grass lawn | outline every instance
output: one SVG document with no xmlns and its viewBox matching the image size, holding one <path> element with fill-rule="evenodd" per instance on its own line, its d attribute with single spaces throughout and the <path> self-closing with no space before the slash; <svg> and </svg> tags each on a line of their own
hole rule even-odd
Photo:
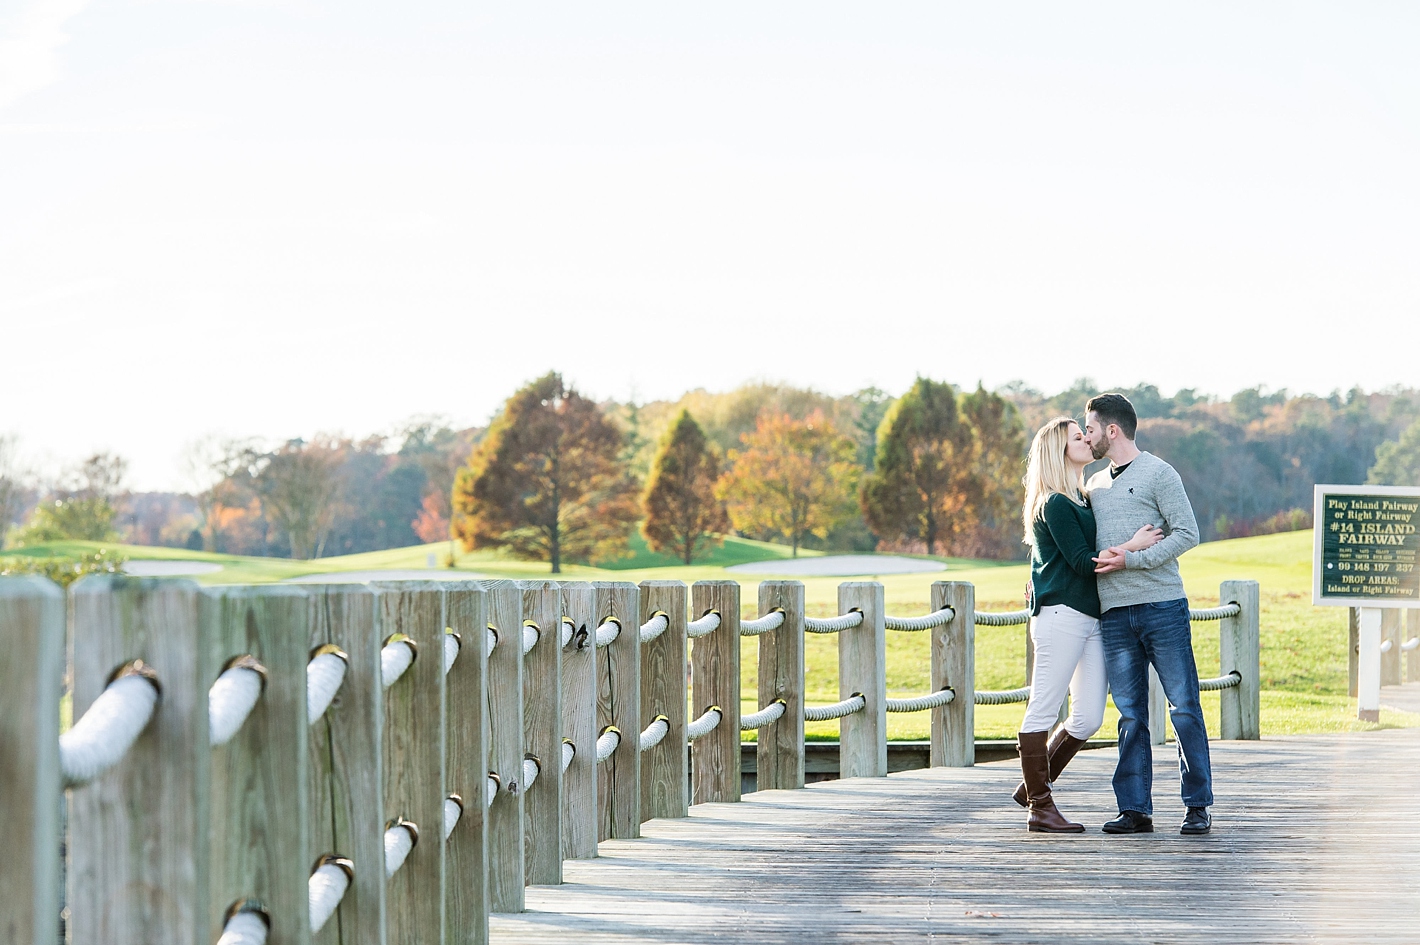
<svg viewBox="0 0 1420 945">
<path fill-rule="evenodd" d="M 1194 607 L 1216 606 L 1220 581 L 1253 578 L 1261 583 L 1262 733 L 1293 734 L 1420 726 L 1420 714 L 1384 712 L 1379 726 L 1355 720 L 1355 702 L 1347 697 L 1347 610 L 1311 605 L 1311 533 L 1295 532 L 1204 544 L 1185 555 L 1180 565 Z M 196 577 L 203 584 L 268 582 L 333 571 L 426 568 L 430 553 L 440 562 L 448 552 L 448 542 L 310 561 L 232 556 L 165 548 L 109 546 L 134 559 L 188 559 L 222 564 L 222 571 Z M 687 567 L 649 551 L 638 537 L 631 557 L 608 567 L 567 566 L 562 577 L 568 580 L 676 580 L 739 579 L 743 587 L 744 617 L 755 616 L 756 589 L 762 575 L 739 575 L 725 570 L 726 565 L 788 557 L 785 546 L 730 538 L 704 562 Z M 948 572 L 881 576 L 890 614 L 913 615 L 928 611 L 931 582 L 947 578 L 973 582 L 979 611 L 1015 610 L 1023 607 L 1026 565 L 939 558 L 948 564 Z M 1024 684 L 1025 627 L 976 627 L 978 689 L 1010 689 Z M 928 639 L 926 633 L 887 633 L 888 691 L 896 698 L 928 691 Z M 837 644 L 834 637 L 814 634 L 806 639 L 806 677 L 810 704 L 837 702 Z M 516 561 L 494 552 L 459 553 L 457 569 L 497 578 L 530 579 L 549 577 L 545 563 Z M 976 729 L 980 738 L 1013 737 L 1024 706 L 977 706 Z M 835 614 L 839 577 L 804 577 L 809 614 L 819 616 Z M 1195 651 L 1202 676 L 1217 675 L 1219 654 L 1217 623 L 1195 623 Z M 927 713 L 889 715 L 889 737 L 903 739 L 927 738 Z M 757 642 L 749 639 L 742 648 L 743 688 L 750 695 L 756 690 Z M 97 543 L 63 542 L 4 554 L 61 554 L 104 547 Z M 1218 693 L 1203 694 L 1210 731 L 1218 731 Z M 837 722 L 808 724 L 810 738 L 836 738 Z M 1117 717 L 1110 706 L 1102 733 L 1112 734 Z M 744 712 L 757 708 L 746 701 Z"/>
</svg>

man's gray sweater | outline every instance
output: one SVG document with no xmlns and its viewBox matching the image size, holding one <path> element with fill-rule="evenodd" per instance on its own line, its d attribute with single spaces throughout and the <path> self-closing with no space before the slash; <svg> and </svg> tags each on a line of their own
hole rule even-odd
<svg viewBox="0 0 1420 945">
<path fill-rule="evenodd" d="M 1148 452 L 1141 452 L 1116 479 L 1107 468 L 1093 475 L 1086 486 L 1097 523 L 1097 547 L 1099 551 L 1127 542 L 1142 525 L 1150 524 L 1160 527 L 1166 536 L 1147 550 L 1126 552 L 1124 570 L 1099 575 L 1097 584 L 1102 612 L 1117 607 L 1174 600 L 1186 597 L 1176 558 L 1199 543 L 1198 526 L 1181 479 L 1171 465 Z"/>
</svg>

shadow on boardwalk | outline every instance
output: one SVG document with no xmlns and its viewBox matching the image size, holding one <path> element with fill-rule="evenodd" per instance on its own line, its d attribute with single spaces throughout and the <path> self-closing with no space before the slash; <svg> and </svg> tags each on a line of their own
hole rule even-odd
<svg viewBox="0 0 1420 945">
<path fill-rule="evenodd" d="M 1110 783 L 1114 750 L 1084 752 L 1057 786 L 1057 800 L 1068 815 L 1089 825 L 1089 834 L 1062 837 L 1026 833 L 1023 813 L 1008 799 L 1019 772 L 1014 763 L 906 772 L 886 778 L 823 782 L 802 791 L 753 793 L 741 804 L 696 806 L 688 819 L 647 822 L 640 840 L 603 842 L 598 860 L 566 862 L 564 886 L 529 888 L 527 913 L 492 917 L 493 943 L 678 943 L 927 942 L 956 937 L 1007 943 L 1100 942 L 1420 942 L 1420 729 L 1366 734 L 1277 738 L 1259 742 L 1214 742 L 1215 833 L 1199 839 L 1177 835 L 1182 814 L 1172 747 L 1156 753 L 1155 835 L 1107 838 L 1097 828 L 1115 812 Z"/>
</svg>

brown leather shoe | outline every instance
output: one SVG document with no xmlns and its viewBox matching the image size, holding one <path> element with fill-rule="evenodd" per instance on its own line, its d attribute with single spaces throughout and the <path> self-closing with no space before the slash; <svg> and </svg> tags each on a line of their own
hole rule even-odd
<svg viewBox="0 0 1420 945">
<path fill-rule="evenodd" d="M 1048 732 L 1017 733 L 1024 780 L 1027 787 L 1029 805 L 1028 830 L 1032 832 L 1079 833 L 1085 830 L 1084 825 L 1067 821 L 1056 807 L 1052 798 L 1049 783 L 1049 758 L 1047 744 Z"/>
<path fill-rule="evenodd" d="M 1068 764 L 1085 744 L 1086 740 L 1075 738 L 1062 726 L 1057 728 L 1048 745 L 1049 768 L 1049 779 L 1051 783 L 1055 782 Z M 1029 808 L 1026 784 L 1022 780 L 1013 795 L 1015 802 L 1024 808 Z"/>
</svg>

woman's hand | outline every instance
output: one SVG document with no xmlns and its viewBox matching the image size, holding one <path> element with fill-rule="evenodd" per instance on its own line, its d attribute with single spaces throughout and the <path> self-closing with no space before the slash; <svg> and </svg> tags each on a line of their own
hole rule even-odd
<svg viewBox="0 0 1420 945">
<path fill-rule="evenodd" d="M 1138 529 L 1132 538 L 1127 542 L 1117 547 L 1125 551 L 1142 551 L 1161 541 L 1164 536 L 1162 530 L 1152 525 L 1145 525 Z"/>
</svg>

